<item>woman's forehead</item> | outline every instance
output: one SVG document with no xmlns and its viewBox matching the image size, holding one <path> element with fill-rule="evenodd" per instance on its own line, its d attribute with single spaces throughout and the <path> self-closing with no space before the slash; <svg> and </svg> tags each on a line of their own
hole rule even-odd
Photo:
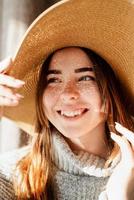
<svg viewBox="0 0 134 200">
<path fill-rule="evenodd" d="M 66 68 L 64 67 L 71 68 L 69 67 L 78 68 L 83 67 L 92 66 L 93 64 L 90 58 L 89 57 L 81 48 L 77 47 L 70 47 L 62 49 L 56 51 L 53 55 L 50 62 L 49 69 L 52 69 L 57 67 L 62 69 L 63 67 Z"/>
</svg>

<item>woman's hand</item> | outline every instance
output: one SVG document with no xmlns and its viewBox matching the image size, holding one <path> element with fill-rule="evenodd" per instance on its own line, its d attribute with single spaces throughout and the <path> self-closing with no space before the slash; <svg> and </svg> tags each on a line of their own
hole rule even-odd
<svg viewBox="0 0 134 200">
<path fill-rule="evenodd" d="M 8 58 L 0 62 L 0 112 L 2 116 L 2 107 L 5 106 L 14 106 L 18 105 L 20 99 L 24 97 L 23 96 L 13 91 L 15 88 L 19 88 L 23 86 L 24 84 L 24 82 L 20 80 L 14 78 L 8 75 L 9 70 L 12 70 L 12 59 L 10 58 Z"/>
<path fill-rule="evenodd" d="M 108 198 L 108 200 L 134 200 L 134 133 L 125 128 L 118 123 L 116 123 L 115 127 L 118 132 L 122 134 L 122 136 L 119 136 L 113 133 L 111 133 L 111 138 L 120 146 L 121 154 L 121 160 L 120 162 L 115 169 L 113 173 L 109 179 L 106 190 Z"/>
</svg>

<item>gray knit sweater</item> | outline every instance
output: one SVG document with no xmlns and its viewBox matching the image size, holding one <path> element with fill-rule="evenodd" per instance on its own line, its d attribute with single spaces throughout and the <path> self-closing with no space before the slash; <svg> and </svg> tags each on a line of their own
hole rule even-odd
<svg viewBox="0 0 134 200">
<path fill-rule="evenodd" d="M 107 200 L 107 198 L 105 190 L 108 179 L 111 174 L 118 163 L 120 159 L 119 155 L 115 158 L 112 164 L 106 169 L 104 168 L 105 160 L 97 156 L 84 152 L 72 152 L 70 148 L 61 135 L 55 132 L 52 139 L 53 147 L 53 162 L 54 166 L 53 177 L 53 185 L 54 195 L 56 196 L 56 200 Z M 14 167 L 17 161 L 29 151 L 30 147 L 24 147 L 24 148 L 7 153 L 0 156 L 0 200 L 16 200 L 13 189 L 11 177 Z"/>
</svg>

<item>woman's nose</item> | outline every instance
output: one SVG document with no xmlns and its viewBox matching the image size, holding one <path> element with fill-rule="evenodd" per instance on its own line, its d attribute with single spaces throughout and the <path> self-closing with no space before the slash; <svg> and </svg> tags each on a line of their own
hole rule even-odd
<svg viewBox="0 0 134 200">
<path fill-rule="evenodd" d="M 65 102 L 72 101 L 73 100 L 77 100 L 79 96 L 79 92 L 77 86 L 73 84 L 67 84 L 63 89 L 61 93 L 61 99 Z"/>
</svg>

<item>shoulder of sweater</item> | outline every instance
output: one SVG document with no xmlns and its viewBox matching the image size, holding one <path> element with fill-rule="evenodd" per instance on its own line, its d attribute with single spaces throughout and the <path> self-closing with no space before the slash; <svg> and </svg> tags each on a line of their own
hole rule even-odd
<svg viewBox="0 0 134 200">
<path fill-rule="evenodd" d="M 0 200 L 16 200 L 15 191 L 14 193 L 13 185 L 12 181 L 8 179 L 6 175 L 2 173 L 1 172 L 0 170 Z"/>
<path fill-rule="evenodd" d="M 4 153 L 0 155 L 0 200 L 16 200 L 16 197 L 14 192 L 13 185 L 12 181 L 13 171 L 15 167 L 17 162 L 24 156 L 29 152 L 30 147 L 28 146 L 22 148 L 13 150 L 14 151 Z"/>
<path fill-rule="evenodd" d="M 25 146 L 25 147 L 13 150 L 9 152 L 6 152 L 2 154 L 0 154 L 0 173 L 4 175 L 7 179 L 10 179 L 13 173 L 13 171 L 18 161 L 22 158 L 29 152 L 30 148 L 30 146 Z"/>
</svg>

